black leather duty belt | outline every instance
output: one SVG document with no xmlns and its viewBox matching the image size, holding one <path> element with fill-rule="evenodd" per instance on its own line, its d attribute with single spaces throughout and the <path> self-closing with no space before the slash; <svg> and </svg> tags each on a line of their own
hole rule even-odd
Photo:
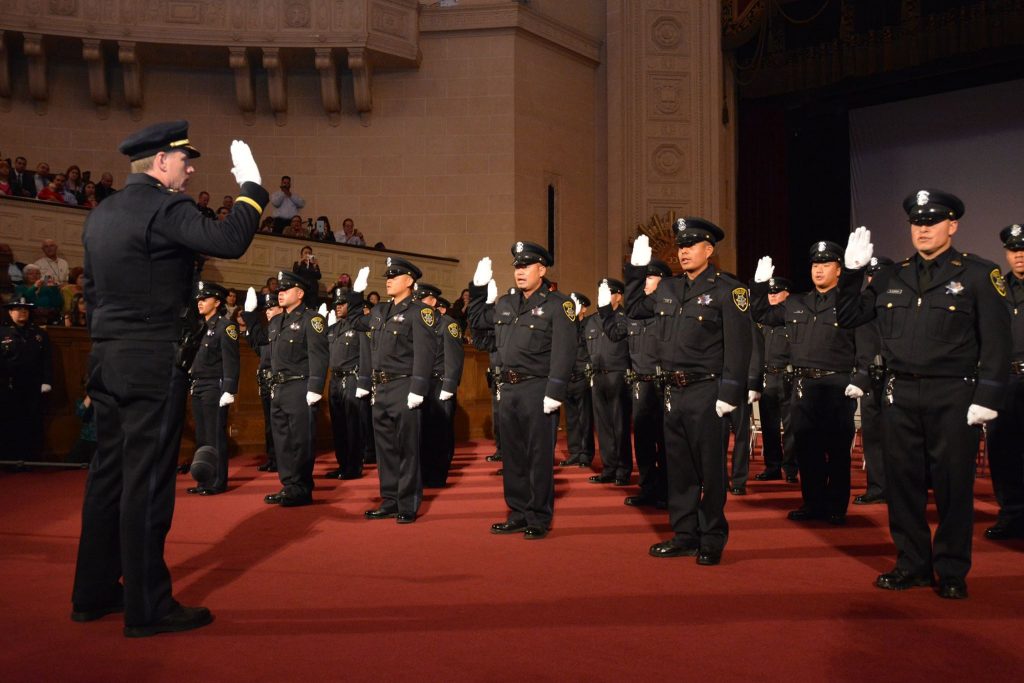
<svg viewBox="0 0 1024 683">
<path fill-rule="evenodd" d="M 766 375 L 771 375 L 784 374 L 787 370 L 786 366 L 780 366 L 776 367 L 766 366 L 764 371 Z"/>
<path fill-rule="evenodd" d="M 838 374 L 834 371 L 816 368 L 794 368 L 794 374 L 796 377 L 808 379 L 817 379 Z"/>
<path fill-rule="evenodd" d="M 530 375 L 513 370 L 503 370 L 500 375 L 500 380 L 502 383 L 515 384 L 531 379 L 539 378 L 539 376 Z"/>
<path fill-rule="evenodd" d="M 269 382 L 273 387 L 284 383 L 295 381 L 304 380 L 308 377 L 304 375 L 293 375 L 281 372 L 277 373 L 270 374 Z"/>
<path fill-rule="evenodd" d="M 358 373 L 356 369 L 350 370 L 332 369 L 331 372 L 333 377 L 338 378 L 342 378 L 346 376 L 354 376 Z"/>
<path fill-rule="evenodd" d="M 699 373 L 683 371 L 663 372 L 660 378 L 664 386 L 677 387 L 683 387 L 712 380 L 716 378 L 718 374 L 712 373 Z"/>
<path fill-rule="evenodd" d="M 390 373 L 382 371 L 374 371 L 372 375 L 372 380 L 374 384 L 384 384 L 406 378 L 411 376 L 408 374 L 402 374 Z"/>
</svg>

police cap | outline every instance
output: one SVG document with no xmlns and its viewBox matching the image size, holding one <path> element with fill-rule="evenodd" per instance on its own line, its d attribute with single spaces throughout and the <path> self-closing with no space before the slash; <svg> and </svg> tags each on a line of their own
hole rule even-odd
<svg viewBox="0 0 1024 683">
<path fill-rule="evenodd" d="M 122 154 L 126 155 L 133 161 L 155 155 L 159 152 L 177 150 L 185 152 L 189 158 L 196 158 L 200 156 L 200 152 L 191 145 L 188 136 L 188 121 L 184 120 L 156 123 L 134 133 L 121 142 L 118 149 Z"/>
<path fill-rule="evenodd" d="M 451 308 L 451 304 L 448 300 L 443 297 L 438 296 L 436 303 L 436 308 L 443 308 L 447 309 Z"/>
<path fill-rule="evenodd" d="M 909 195 L 903 202 L 903 207 L 908 215 L 908 219 L 911 224 L 928 226 L 947 220 L 958 220 L 966 211 L 963 203 L 957 196 L 938 190 L 930 190 L 926 189 L 917 191 Z"/>
<path fill-rule="evenodd" d="M 611 278 L 605 278 L 598 284 L 607 284 L 612 294 L 620 294 L 624 293 L 625 284 L 619 280 Z"/>
<path fill-rule="evenodd" d="M 531 265 L 535 263 L 539 263 L 547 267 L 553 266 L 554 262 L 552 255 L 545 248 L 538 244 L 532 242 L 518 241 L 512 247 L 511 252 L 514 258 L 513 263 L 515 267 Z"/>
<path fill-rule="evenodd" d="M 227 289 L 216 283 L 200 281 L 197 284 L 196 300 L 199 300 L 212 297 L 218 299 L 222 302 L 226 301 L 228 293 Z"/>
<path fill-rule="evenodd" d="M 646 276 L 670 277 L 672 276 L 672 272 L 669 266 L 665 262 L 658 259 L 653 259 L 647 264 Z"/>
<path fill-rule="evenodd" d="M 769 293 L 776 294 L 784 291 L 787 292 L 792 292 L 792 282 L 788 279 L 784 277 L 773 277 L 768 280 L 769 289 Z"/>
<path fill-rule="evenodd" d="M 261 295 L 260 303 L 265 308 L 279 307 L 278 295 L 277 292 L 268 292 Z"/>
<path fill-rule="evenodd" d="M 386 261 L 386 269 L 384 275 L 386 279 L 392 278 L 401 275 L 408 275 L 417 280 L 422 277 L 422 272 L 419 268 L 409 261 L 400 257 L 388 257 Z"/>
<path fill-rule="evenodd" d="M 281 271 L 278 273 L 279 291 L 286 291 L 298 286 L 308 293 L 313 288 L 315 292 L 314 286 L 303 276 L 293 271 Z"/>
<path fill-rule="evenodd" d="M 893 260 L 883 256 L 873 256 L 868 263 L 866 271 L 868 275 L 873 275 L 886 266 L 893 265 Z"/>
<path fill-rule="evenodd" d="M 714 245 L 726 238 L 724 231 L 716 225 L 704 219 L 697 217 L 685 217 L 677 219 L 674 225 L 675 241 L 678 247 L 688 247 L 704 241 Z"/>
<path fill-rule="evenodd" d="M 27 299 L 25 296 L 19 296 L 4 304 L 3 303 L 3 308 L 7 309 L 18 308 L 22 308 L 31 309 L 35 308 L 35 304 Z"/>
<path fill-rule="evenodd" d="M 413 297 L 416 299 L 421 299 L 428 296 L 432 296 L 436 298 L 440 296 L 442 292 L 440 288 L 434 285 L 426 283 L 417 283 L 414 288 Z"/>
<path fill-rule="evenodd" d="M 587 307 L 591 307 L 591 300 L 587 296 L 580 292 L 572 292 L 572 296 L 574 296 L 579 302 L 581 306 Z"/>
<path fill-rule="evenodd" d="M 1024 250 L 1024 227 L 1020 224 L 1014 224 L 1003 228 L 1000 232 L 1000 238 L 1005 248 L 1011 251 L 1020 251 Z"/>
<path fill-rule="evenodd" d="M 842 246 L 835 242 L 826 240 L 816 242 L 812 245 L 809 255 L 812 263 L 825 263 L 837 261 L 842 261 L 844 250 Z"/>
</svg>

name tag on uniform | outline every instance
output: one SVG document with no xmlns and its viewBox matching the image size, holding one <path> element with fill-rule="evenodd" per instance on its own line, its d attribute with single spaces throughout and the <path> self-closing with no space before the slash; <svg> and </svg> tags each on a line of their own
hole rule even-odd
<svg viewBox="0 0 1024 683">
<path fill-rule="evenodd" d="M 898 295 L 903 293 L 903 289 L 887 289 L 886 294 L 894 295 Z"/>
</svg>

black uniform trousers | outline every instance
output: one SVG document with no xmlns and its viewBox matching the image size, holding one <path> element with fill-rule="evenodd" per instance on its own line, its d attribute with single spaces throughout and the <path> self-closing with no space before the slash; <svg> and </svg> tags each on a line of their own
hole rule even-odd
<svg viewBox="0 0 1024 683">
<path fill-rule="evenodd" d="M 446 401 L 441 401 L 438 397 L 440 390 L 440 382 L 435 379 L 431 383 L 423 404 L 423 433 L 421 447 L 421 467 L 422 479 L 424 487 L 439 488 L 445 485 L 454 453 L 454 418 L 456 405 L 454 396 Z"/>
<path fill-rule="evenodd" d="M 720 385 L 715 381 L 706 381 L 683 387 L 666 387 L 664 428 L 667 462 L 668 507 L 670 522 L 677 543 L 719 553 L 727 542 L 728 526 L 724 511 L 726 499 L 726 453 L 723 440 L 724 422 L 714 411 Z"/>
<path fill-rule="evenodd" d="M 567 438 L 567 448 L 570 458 L 576 458 L 588 464 L 593 460 L 595 449 L 595 443 L 593 429 L 593 404 L 590 383 L 586 378 L 571 381 L 568 385 L 565 399 Z"/>
<path fill-rule="evenodd" d="M 724 416 L 725 428 L 723 436 L 727 452 L 730 431 L 734 434 L 734 443 L 731 462 L 731 486 L 737 488 L 744 488 L 749 476 L 749 470 L 751 450 L 750 427 L 752 405 L 744 401 L 731 412 Z"/>
<path fill-rule="evenodd" d="M 940 578 L 964 578 L 970 569 L 973 522 L 973 489 L 981 429 L 966 423 L 968 407 L 972 402 L 975 388 L 973 382 L 958 378 L 927 378 L 923 379 L 897 379 L 893 381 L 892 402 L 883 402 L 884 452 L 890 531 L 897 550 L 896 568 L 923 576 L 931 576 L 933 570 Z M 926 514 L 929 472 L 939 520 L 933 543 Z"/>
<path fill-rule="evenodd" d="M 873 383 L 871 390 L 860 399 L 862 441 L 867 479 L 866 495 L 885 497 L 884 443 L 881 410 L 882 412 L 883 389 Z"/>
<path fill-rule="evenodd" d="M 41 386 L 42 382 L 41 377 L 33 375 L 29 377 L 17 377 L 9 379 L 0 378 L 0 428 L 5 436 L 0 442 L 0 459 L 35 461 L 39 458 L 44 434 Z"/>
<path fill-rule="evenodd" d="M 307 385 L 304 380 L 293 380 L 275 385 L 272 391 L 271 419 L 279 477 L 283 487 L 282 491 L 287 497 L 310 496 L 314 487 L 313 477 L 316 406 L 309 406 L 306 401 Z"/>
<path fill-rule="evenodd" d="M 1024 376 L 1015 374 L 1011 376 L 1008 386 L 1006 400 L 1000 409 L 997 419 L 986 425 L 987 451 L 994 492 L 1000 507 L 999 514 L 1000 521 L 1024 531 Z"/>
<path fill-rule="evenodd" d="M 89 360 L 89 379 L 87 388 L 95 410 L 97 433 L 97 451 L 90 464 L 83 505 L 82 526 L 72 600 L 78 611 L 102 608 L 124 600 L 124 622 L 126 626 L 145 626 L 163 618 L 177 606 L 172 594 L 170 573 L 164 561 L 164 543 L 171 524 L 174 506 L 176 469 L 187 394 L 187 374 L 174 365 L 176 342 L 113 341 L 94 341 Z M 123 591 L 118 581 L 124 577 Z"/>
<path fill-rule="evenodd" d="M 493 383 L 489 383 L 489 387 L 491 395 L 492 417 L 492 428 L 494 436 L 495 446 L 495 455 L 502 457 L 500 434 L 499 409 L 499 403 L 496 388 Z"/>
<path fill-rule="evenodd" d="M 593 376 L 592 397 L 594 419 L 597 429 L 598 443 L 602 461 L 602 475 L 613 476 L 617 479 L 628 479 L 632 471 L 632 447 L 630 439 L 631 405 L 629 385 L 625 381 L 625 371 L 613 371 L 607 372 L 595 371 Z"/>
<path fill-rule="evenodd" d="M 406 514 L 417 514 L 422 498 L 422 482 L 420 464 L 423 411 L 421 407 L 410 410 L 407 403 L 411 378 L 403 378 L 376 385 L 374 402 L 372 410 L 381 500 L 381 509 Z"/>
<path fill-rule="evenodd" d="M 796 476 L 798 469 L 793 443 L 793 432 L 791 426 L 791 412 L 792 382 L 786 379 L 783 373 L 766 373 L 764 387 L 759 404 L 765 471 L 772 472 L 783 470 L 787 476 Z"/>
<path fill-rule="evenodd" d="M 799 468 L 803 507 L 817 514 L 845 514 L 849 505 L 851 474 L 851 452 L 855 429 L 854 416 L 857 405 L 856 400 L 845 396 L 845 389 L 849 384 L 849 375 L 835 374 L 816 379 L 802 378 L 797 380 L 796 387 L 802 387 L 802 397 L 795 391 L 792 401 L 791 420 L 796 456 Z"/>
<path fill-rule="evenodd" d="M 268 461 L 276 462 L 276 457 L 274 443 L 272 426 L 271 409 L 272 402 L 270 396 L 270 387 L 260 388 L 260 397 L 264 420 L 265 449 Z"/>
<path fill-rule="evenodd" d="M 500 386 L 499 417 L 502 436 L 502 464 L 505 501 L 509 509 L 508 520 L 515 523 L 525 521 L 527 525 L 549 529 L 553 516 L 554 494 L 554 444 L 552 435 L 557 428 L 557 413 L 544 414 L 542 406 L 548 378 L 533 378 L 515 384 L 505 383 Z"/>
<path fill-rule="evenodd" d="M 359 400 L 358 413 L 362 422 L 362 432 L 364 440 L 364 446 L 365 452 L 364 463 L 376 463 L 376 450 L 372 411 L 372 407 L 369 399 Z"/>
<path fill-rule="evenodd" d="M 218 451 L 214 478 L 204 484 L 204 488 L 219 491 L 226 490 L 228 478 L 227 406 L 219 407 L 219 400 L 222 393 L 220 379 L 197 379 L 193 384 L 191 393 L 193 414 L 195 426 L 196 447 L 211 446 Z"/>
<path fill-rule="evenodd" d="M 635 381 L 632 390 L 633 440 L 636 462 L 639 475 L 639 484 L 642 496 L 659 501 L 665 501 L 667 493 L 665 441 L 664 436 L 662 392 L 655 381 Z"/>
<path fill-rule="evenodd" d="M 347 374 L 340 377 L 333 375 L 330 381 L 328 396 L 334 449 L 337 463 L 343 477 L 350 478 L 358 478 L 362 473 L 362 467 L 365 454 L 365 444 L 363 418 L 360 403 L 368 403 L 367 399 L 358 399 L 355 395 L 357 382 L 355 375 Z"/>
</svg>

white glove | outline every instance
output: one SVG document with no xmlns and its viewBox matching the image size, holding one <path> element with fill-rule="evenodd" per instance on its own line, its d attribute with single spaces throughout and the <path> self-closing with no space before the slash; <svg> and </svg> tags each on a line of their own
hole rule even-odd
<svg viewBox="0 0 1024 683">
<path fill-rule="evenodd" d="M 761 392 L 756 391 L 752 390 L 748 390 L 748 404 L 752 405 L 754 403 L 759 401 L 761 397 Z"/>
<path fill-rule="evenodd" d="M 361 293 L 366 290 L 370 270 L 369 267 L 363 266 L 358 272 L 352 287 L 353 291 L 357 293 Z"/>
<path fill-rule="evenodd" d="M 225 391 L 221 396 L 219 400 L 219 407 L 223 407 L 234 403 L 235 399 L 235 396 Z"/>
<path fill-rule="evenodd" d="M 718 416 L 721 417 L 735 410 L 736 406 L 732 405 L 720 400 L 717 400 L 715 406 L 715 411 Z"/>
<path fill-rule="evenodd" d="M 486 285 L 493 277 L 492 263 L 490 257 L 483 257 L 478 263 L 473 278 L 473 285 L 480 287 Z"/>
<path fill-rule="evenodd" d="M 967 421 L 968 425 L 973 426 L 983 425 L 994 419 L 998 416 L 998 412 L 977 404 L 970 404 L 967 414 Z"/>
<path fill-rule="evenodd" d="M 850 383 L 845 389 L 845 396 L 850 398 L 857 399 L 861 398 L 864 394 L 863 390 L 856 386 Z"/>
<path fill-rule="evenodd" d="M 872 256 L 873 250 L 873 244 L 870 242 L 871 236 L 870 232 L 865 226 L 859 227 L 850 234 L 844 256 L 844 262 L 847 269 L 859 269 L 868 264 Z"/>
<path fill-rule="evenodd" d="M 611 293 L 609 285 L 605 282 L 603 282 L 598 286 L 597 301 L 598 308 L 610 305 L 611 303 Z"/>
<path fill-rule="evenodd" d="M 423 396 L 410 392 L 407 397 L 407 405 L 410 410 L 414 409 L 418 407 L 422 404 L 423 400 Z"/>
<path fill-rule="evenodd" d="M 757 283 L 763 283 L 768 281 L 771 279 L 774 272 L 774 266 L 770 256 L 764 256 L 759 259 L 755 270 L 754 281 Z"/>
<path fill-rule="evenodd" d="M 545 396 L 543 400 L 543 410 L 545 414 L 549 414 L 557 410 L 561 406 L 561 402 L 550 398 Z"/>
<path fill-rule="evenodd" d="M 370 394 L 368 390 L 361 388 L 356 388 L 355 393 L 356 399 L 360 399 Z"/>
<path fill-rule="evenodd" d="M 41 385 L 40 392 L 44 394 L 48 393 L 52 390 L 52 386 L 49 384 L 44 384 L 46 383 L 42 384 Z"/>
<path fill-rule="evenodd" d="M 244 304 L 244 312 L 253 312 L 257 307 L 257 295 L 254 288 L 250 287 L 247 292 Z"/>
<path fill-rule="evenodd" d="M 261 175 L 254 159 L 249 145 L 240 140 L 234 140 L 231 144 L 230 149 L 232 160 L 232 167 L 231 171 L 240 187 L 246 182 L 253 182 L 257 184 L 261 184 Z"/>
<path fill-rule="evenodd" d="M 322 303 L 318 309 L 317 311 L 320 316 L 325 317 L 326 317 L 328 312 L 327 308 L 326 303 Z"/>
<path fill-rule="evenodd" d="M 574 317 L 578 317 L 582 306 L 575 293 L 571 293 L 570 298 L 574 305 Z"/>
<path fill-rule="evenodd" d="M 650 246 L 648 235 L 640 235 L 635 239 L 631 255 L 630 261 L 633 266 L 645 266 L 650 263 L 652 256 L 652 250 Z"/>
<path fill-rule="evenodd" d="M 309 406 L 312 406 L 321 400 L 322 396 L 316 393 L 307 391 L 306 396 L 306 401 Z"/>
<path fill-rule="evenodd" d="M 439 394 L 439 400 L 444 401 L 450 400 L 454 394 L 451 392 L 441 390 Z"/>
<path fill-rule="evenodd" d="M 327 323 L 328 327 L 333 327 L 337 322 L 337 316 L 334 310 L 331 310 L 327 316 Z"/>
<path fill-rule="evenodd" d="M 496 301 L 498 293 L 497 288 L 496 282 L 491 278 L 487 283 L 487 291 L 486 304 L 492 304 Z"/>
</svg>

